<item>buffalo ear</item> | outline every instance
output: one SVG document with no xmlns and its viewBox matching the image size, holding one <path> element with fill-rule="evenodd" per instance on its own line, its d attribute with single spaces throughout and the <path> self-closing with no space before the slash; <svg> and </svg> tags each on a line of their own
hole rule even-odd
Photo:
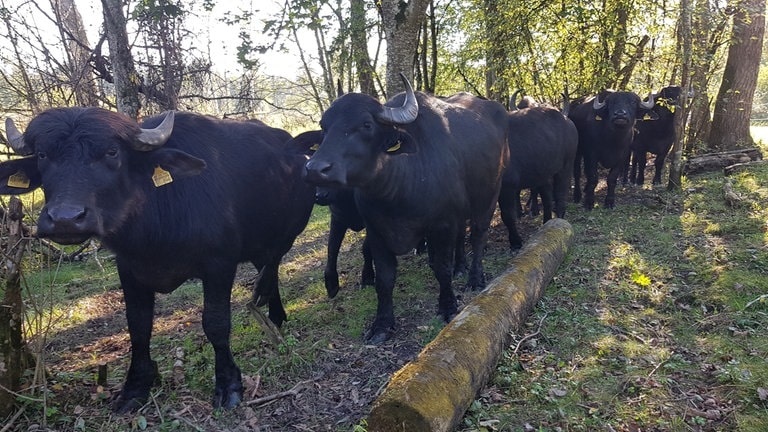
<svg viewBox="0 0 768 432">
<path fill-rule="evenodd" d="M 323 133 L 319 130 L 303 132 L 285 143 L 285 147 L 290 151 L 311 156 L 316 152 L 323 140 Z"/>
<path fill-rule="evenodd" d="M 168 148 L 161 148 L 147 153 L 155 167 L 159 167 L 163 170 L 168 172 L 174 178 L 181 178 L 200 174 L 206 167 L 205 161 L 180 150 Z"/>
<path fill-rule="evenodd" d="M 411 135 L 406 132 L 401 132 L 395 135 L 395 140 L 387 145 L 384 149 L 386 153 L 392 155 L 397 154 L 414 153 L 418 151 L 418 147 L 415 141 Z"/>
<path fill-rule="evenodd" d="M 17 195 L 30 192 L 40 187 L 42 183 L 41 175 L 37 167 L 37 156 L 32 156 L 0 163 L 0 195 Z"/>
</svg>

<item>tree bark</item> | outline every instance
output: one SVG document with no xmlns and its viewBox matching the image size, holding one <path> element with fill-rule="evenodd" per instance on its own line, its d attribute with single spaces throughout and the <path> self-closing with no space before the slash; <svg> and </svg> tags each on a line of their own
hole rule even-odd
<svg viewBox="0 0 768 432">
<path fill-rule="evenodd" d="M 16 398 L 12 392 L 17 392 L 20 388 L 20 382 L 25 366 L 26 353 L 22 332 L 23 303 L 21 293 L 20 265 L 26 246 L 27 241 L 23 234 L 22 220 L 24 215 L 21 200 L 13 195 L 10 200 L 7 216 L 2 224 L 2 236 L 7 235 L 7 247 L 2 255 L 4 263 L 2 270 L 4 278 L 4 293 L 0 310 L 0 418 L 5 417 L 13 410 Z"/>
<path fill-rule="evenodd" d="M 708 148 L 712 150 L 725 150 L 743 147 L 751 147 L 755 145 L 750 133 L 750 118 L 752 110 L 752 103 L 756 87 L 765 27 L 765 18 L 766 0 L 742 0 L 735 7 L 732 36 L 729 46 L 728 55 L 721 84 L 716 100 Z"/>
<path fill-rule="evenodd" d="M 390 98 L 399 92 L 403 91 L 401 81 L 398 74 L 402 72 L 412 81 L 413 75 L 414 59 L 417 51 L 419 30 L 425 17 L 429 0 L 381 0 L 382 21 L 387 42 L 386 53 L 387 60 L 386 71 L 386 97 Z"/>
<path fill-rule="evenodd" d="M 674 122 L 675 138 L 671 151 L 671 157 L 670 172 L 668 184 L 668 190 L 676 190 L 681 188 L 683 167 L 682 157 L 685 135 L 685 123 L 688 113 L 688 93 L 686 89 L 690 88 L 690 79 L 692 67 L 692 13 L 691 0 L 681 0 L 680 7 L 681 11 L 679 20 L 677 37 L 678 41 L 678 51 L 682 58 L 682 74 L 680 86 L 683 90 L 679 100 L 680 108 L 674 111 Z"/>
<path fill-rule="evenodd" d="M 376 90 L 374 78 L 374 71 L 368 53 L 368 49 L 367 26 L 364 0 L 350 0 L 350 30 L 351 50 L 357 72 L 357 78 L 360 88 L 360 92 L 367 94 L 378 99 L 378 93 Z"/>
<path fill-rule="evenodd" d="M 110 59 L 112 66 L 116 96 L 116 103 L 118 111 L 126 114 L 132 118 L 137 120 L 141 106 L 139 96 L 140 79 L 135 67 L 128 40 L 125 15 L 123 13 L 121 0 L 101 0 L 103 8 L 104 21 L 110 52 Z"/>
<path fill-rule="evenodd" d="M 573 241 L 573 232 L 570 224 L 562 219 L 552 219 L 534 234 L 519 253 L 510 263 L 509 270 L 492 281 L 489 286 L 458 314 L 419 355 L 415 360 L 393 375 L 386 390 L 374 403 L 368 422 L 369 432 L 398 432 L 445 431 L 454 430 L 466 410 L 493 373 L 503 352 L 511 343 L 511 332 L 519 330 L 566 255 Z"/>
<path fill-rule="evenodd" d="M 99 100 L 90 62 L 91 52 L 81 16 L 73 0 L 52 0 L 51 4 L 54 10 L 63 42 L 66 49 L 69 79 L 78 105 L 83 106 L 96 106 Z"/>
</svg>

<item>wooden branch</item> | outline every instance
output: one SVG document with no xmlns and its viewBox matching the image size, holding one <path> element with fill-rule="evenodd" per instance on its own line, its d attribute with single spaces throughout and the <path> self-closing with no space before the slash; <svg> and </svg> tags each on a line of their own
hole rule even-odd
<svg viewBox="0 0 768 432">
<path fill-rule="evenodd" d="M 724 175 L 729 176 L 734 173 L 742 171 L 751 167 L 763 165 L 768 163 L 768 160 L 753 160 L 748 162 L 738 163 L 724 167 Z"/>
<path fill-rule="evenodd" d="M 513 333 L 519 330 L 559 267 L 573 242 L 573 232 L 570 224 L 562 219 L 552 219 L 542 226 L 528 241 L 520 252 L 511 261 L 507 271 L 495 279 L 460 312 L 415 359 L 393 375 L 386 390 L 374 403 L 368 421 L 368 432 L 421 431 L 445 431 L 454 430 L 479 391 L 489 380 L 504 350 L 509 348 Z"/>
<path fill-rule="evenodd" d="M 762 159 L 762 155 L 760 149 L 756 148 L 746 148 L 742 149 L 715 153 L 706 154 L 690 158 L 686 163 L 685 172 L 688 175 L 714 171 L 719 170 L 731 165 L 749 162 Z"/>
<path fill-rule="evenodd" d="M 244 406 L 258 405 L 262 405 L 281 398 L 298 395 L 302 391 L 311 383 L 314 381 L 308 380 L 306 381 L 302 381 L 298 383 L 292 388 L 289 390 L 281 392 L 244 402 Z"/>
</svg>

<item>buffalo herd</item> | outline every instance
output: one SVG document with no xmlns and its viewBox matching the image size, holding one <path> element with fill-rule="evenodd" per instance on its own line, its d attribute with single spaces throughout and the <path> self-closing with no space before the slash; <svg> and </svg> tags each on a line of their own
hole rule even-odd
<svg viewBox="0 0 768 432">
<path fill-rule="evenodd" d="M 235 121 L 185 112 L 169 112 L 138 123 L 121 114 L 98 108 L 54 108 L 33 117 L 22 134 L 10 118 L 6 122 L 7 143 L 19 157 L 0 163 L 0 194 L 22 194 L 42 187 L 46 201 L 37 222 L 37 235 L 62 244 L 77 244 L 95 236 L 114 253 L 124 297 L 132 356 L 121 393 L 112 404 L 116 412 L 136 411 L 147 399 L 159 372 L 149 353 L 156 293 L 169 293 L 192 277 L 203 281 L 202 325 L 215 354 L 214 407 L 233 408 L 244 398 L 241 374 L 230 349 L 230 297 L 238 264 L 250 261 L 260 273 L 251 300 L 257 306 L 267 305 L 269 319 L 279 327 L 286 319 L 278 285 L 278 267 L 307 223 L 314 204 L 330 205 L 331 223 L 324 280 L 329 298 L 340 291 L 336 262 L 345 231 L 366 229 L 363 251 L 365 262 L 360 285 L 374 285 L 378 306 L 364 339 L 375 345 L 390 339 L 396 330 L 393 297 L 399 256 L 425 245 L 429 264 L 439 287 L 437 312 L 447 323 L 458 311 L 453 285 L 454 276 L 467 270 L 465 289 L 481 289 L 485 284 L 482 262 L 493 214 L 498 205 L 513 251 L 524 244 L 516 228 L 520 191 L 527 188 L 542 198 L 543 220 L 564 217 L 568 192 L 589 211 L 594 207 L 599 165 L 608 171 L 604 208 L 614 208 L 616 183 L 620 175 L 642 185 L 647 151 L 656 154 L 654 184 L 659 183 L 664 159 L 674 139 L 674 114 L 681 88 L 668 86 L 645 100 L 630 91 L 607 91 L 566 104 L 563 111 L 528 98 L 508 111 L 502 104 L 466 93 L 441 98 L 414 90 L 402 74 L 405 90 L 384 104 L 360 92 L 340 95 L 321 116 L 320 129 L 294 136 L 256 120 Z M 468 231 L 472 264 L 466 267 L 464 244 Z M 582 163 L 587 184 L 581 190 Z"/>
</svg>

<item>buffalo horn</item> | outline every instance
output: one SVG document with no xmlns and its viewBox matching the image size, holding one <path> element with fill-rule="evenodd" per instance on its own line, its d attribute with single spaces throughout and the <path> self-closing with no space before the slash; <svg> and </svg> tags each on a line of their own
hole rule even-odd
<svg viewBox="0 0 768 432">
<path fill-rule="evenodd" d="M 26 156 L 32 154 L 34 150 L 28 146 L 24 139 L 22 134 L 16 127 L 12 119 L 8 117 L 5 122 L 6 132 L 9 144 L 16 154 L 22 155 Z"/>
<path fill-rule="evenodd" d="M 653 92 L 650 92 L 647 100 L 641 102 L 641 107 L 645 109 L 649 109 L 649 110 L 653 108 L 655 104 L 655 101 Z"/>
<path fill-rule="evenodd" d="M 405 99 L 402 106 L 393 108 L 394 107 L 383 106 L 383 112 L 377 115 L 377 118 L 382 122 L 394 124 L 405 124 L 410 123 L 416 120 L 418 113 L 418 105 L 413 88 L 403 73 L 399 73 L 400 76 L 404 84 L 406 91 Z"/>
<path fill-rule="evenodd" d="M 517 103 L 517 98 L 519 94 L 519 93 L 523 91 L 523 89 L 518 89 L 510 96 L 509 105 L 509 109 L 510 111 L 514 111 L 518 110 Z"/>
<path fill-rule="evenodd" d="M 593 109 L 595 110 L 599 110 L 605 107 L 606 103 L 600 101 L 600 95 L 598 94 L 599 95 L 595 96 L 593 103 Z"/>
<path fill-rule="evenodd" d="M 150 129 L 142 129 L 133 146 L 134 150 L 145 151 L 150 151 L 160 147 L 168 140 L 173 130 L 175 114 L 174 111 L 168 111 L 163 120 L 157 127 Z"/>
</svg>

